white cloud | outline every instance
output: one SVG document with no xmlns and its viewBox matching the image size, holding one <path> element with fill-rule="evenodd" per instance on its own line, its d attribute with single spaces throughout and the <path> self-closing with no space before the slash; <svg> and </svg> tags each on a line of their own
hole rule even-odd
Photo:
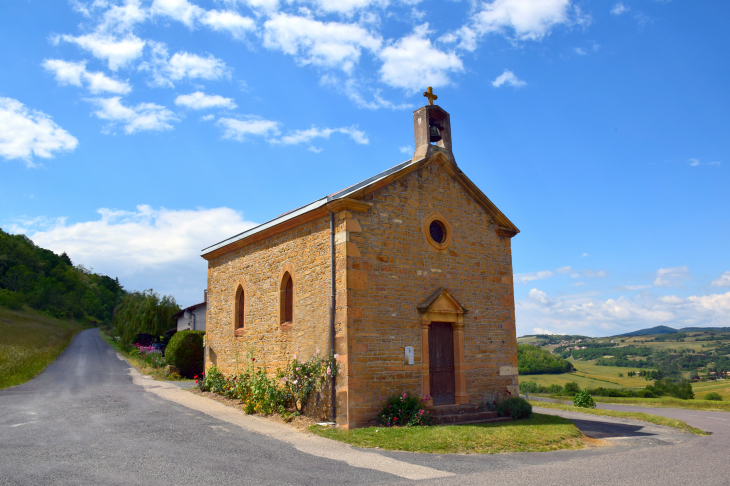
<svg viewBox="0 0 730 486">
<path fill-rule="evenodd" d="M 653 285 L 659 287 L 676 287 L 681 286 L 681 282 L 691 278 L 691 275 L 687 266 L 681 266 L 683 267 L 661 268 L 656 272 L 656 278 Z"/>
<path fill-rule="evenodd" d="M 250 136 L 257 136 L 270 137 L 278 135 L 280 132 L 279 128 L 280 124 L 279 122 L 262 119 L 254 116 L 247 116 L 242 119 L 226 118 L 221 118 L 215 123 L 224 129 L 223 138 L 240 141 L 244 141 Z"/>
<path fill-rule="evenodd" d="M 538 328 L 540 327 L 537 327 L 533 328 L 533 334 L 538 335 L 556 335 L 556 333 L 554 333 L 546 329 Z M 563 334 L 565 333 L 561 334 L 559 335 L 565 335 Z"/>
<path fill-rule="evenodd" d="M 186 52 L 178 52 L 169 58 L 166 45 L 162 43 L 150 42 L 152 49 L 150 61 L 141 64 L 138 69 L 151 72 L 152 76 L 151 84 L 155 86 L 168 87 L 174 87 L 173 81 L 178 81 L 184 79 L 201 79 L 216 80 L 230 76 L 230 71 L 222 60 L 210 55 L 204 57 Z"/>
<path fill-rule="evenodd" d="M 515 87 L 521 87 L 526 85 L 526 82 L 521 80 L 511 71 L 505 70 L 502 74 L 495 79 L 491 84 L 495 87 L 500 87 L 505 84 Z"/>
<path fill-rule="evenodd" d="M 401 146 L 403 147 L 399 147 L 399 151 L 404 154 L 412 155 L 414 150 L 412 146 Z"/>
<path fill-rule="evenodd" d="M 618 3 L 614 5 L 610 12 L 614 15 L 620 15 L 630 10 L 629 8 L 623 5 L 623 3 L 619 2 Z"/>
<path fill-rule="evenodd" d="M 726 271 L 719 277 L 711 282 L 712 287 L 713 286 L 720 287 L 730 287 L 730 271 Z"/>
<path fill-rule="evenodd" d="M 212 114 L 207 114 L 209 115 L 202 116 L 200 119 L 200 121 L 210 121 L 214 119 L 216 117 Z"/>
<path fill-rule="evenodd" d="M 688 158 L 689 165 L 693 167 L 698 166 L 701 164 L 699 160 L 695 158 L 690 158 L 689 160 Z"/>
<path fill-rule="evenodd" d="M 625 286 L 620 286 L 614 287 L 614 290 L 619 292 L 624 291 L 632 291 L 646 289 L 652 287 L 649 285 L 629 285 Z"/>
<path fill-rule="evenodd" d="M 25 105 L 15 99 L 0 97 L 0 156 L 6 159 L 22 159 L 29 168 L 34 166 L 33 157 L 50 158 L 57 152 L 70 151 L 74 150 L 78 143 L 77 139 L 58 125 L 46 114 L 42 112 L 28 109 Z"/>
<path fill-rule="evenodd" d="M 581 256 L 582 257 L 587 257 L 590 255 L 584 252 Z"/>
<path fill-rule="evenodd" d="M 384 61 L 380 71 L 382 81 L 393 87 L 405 89 L 413 94 L 427 86 L 437 87 L 449 85 L 451 81 L 449 77 L 449 73 L 462 72 L 464 68 L 461 59 L 453 52 L 444 52 L 434 47 L 431 41 L 427 36 L 431 33 L 428 29 L 428 24 L 426 23 L 415 28 L 412 34 L 405 36 L 383 49 L 378 56 Z"/>
<path fill-rule="evenodd" d="M 583 270 L 583 275 L 594 278 L 603 278 L 607 276 L 607 272 L 604 270 L 592 271 L 594 270 Z"/>
<path fill-rule="evenodd" d="M 574 47 L 574 52 L 578 55 L 579 55 L 583 56 L 587 54 L 585 50 L 579 47 L 575 48 Z"/>
<path fill-rule="evenodd" d="M 382 6 L 386 6 L 388 2 L 385 0 L 315 0 L 315 4 L 320 11 L 330 13 L 337 13 L 347 15 L 352 15 L 355 11 L 365 9 L 372 4 L 378 4 Z"/>
<path fill-rule="evenodd" d="M 550 33 L 551 28 L 557 25 L 570 23 L 570 0 L 495 0 L 480 4 L 481 9 L 471 16 L 469 23 L 444 40 L 449 41 L 460 40 L 460 47 L 472 51 L 476 49 L 479 38 L 490 33 L 499 33 L 508 36 L 508 31 L 512 31 L 514 40 L 533 40 L 538 41 Z M 575 23 L 584 25 L 590 22 L 590 18 L 581 14 L 580 9 L 575 9 Z"/>
<path fill-rule="evenodd" d="M 196 20 L 205 13 L 204 9 L 191 3 L 186 0 L 154 0 L 151 9 L 153 14 L 167 16 L 173 19 L 181 22 L 192 29 Z"/>
<path fill-rule="evenodd" d="M 585 282 L 577 282 L 573 284 L 570 285 L 573 286 L 582 286 L 586 285 Z"/>
<path fill-rule="evenodd" d="M 365 133 L 353 127 L 334 128 L 336 129 L 311 127 L 305 130 L 297 130 L 288 135 L 282 137 L 280 143 L 287 145 L 292 145 L 311 142 L 315 138 L 323 138 L 328 139 L 332 133 L 340 133 L 348 135 L 354 141 L 359 144 L 368 144 L 369 141 Z"/>
<path fill-rule="evenodd" d="M 62 85 L 72 85 L 81 87 L 83 80 L 90 92 L 95 94 L 103 92 L 108 92 L 118 94 L 126 94 L 131 91 L 131 87 L 128 83 L 111 78 L 100 72 L 91 72 L 86 70 L 86 61 L 73 62 L 69 62 L 57 59 L 47 59 L 41 64 L 46 70 L 53 73 L 58 83 Z"/>
<path fill-rule="evenodd" d="M 552 277 L 554 275 L 552 271 L 540 271 L 536 272 L 525 273 L 519 274 L 515 274 L 514 279 L 514 283 L 522 284 L 536 280 L 540 280 Z"/>
<path fill-rule="evenodd" d="M 114 71 L 125 66 L 142 55 L 145 42 L 132 34 L 129 34 L 120 39 L 110 35 L 102 34 L 99 32 L 76 37 L 68 35 L 60 36 L 64 41 L 74 43 L 83 49 L 90 52 L 93 56 L 99 59 L 106 60 L 110 69 Z"/>
<path fill-rule="evenodd" d="M 726 326 L 730 315 L 730 293 L 701 296 L 690 296 L 685 298 L 676 296 L 659 296 L 646 292 L 631 298 L 623 297 L 604 300 L 597 299 L 595 293 L 585 293 L 551 298 L 544 292 L 533 288 L 527 297 L 516 302 L 518 328 L 529 329 L 536 325 L 543 325 L 566 332 L 595 335 L 618 334 L 625 331 L 661 325 L 666 325 L 677 328 L 695 326 Z"/>
<path fill-rule="evenodd" d="M 347 79 L 342 79 L 332 73 L 326 73 L 320 79 L 320 84 L 324 86 L 329 86 L 344 94 L 359 107 L 373 110 L 383 108 L 393 110 L 412 109 L 414 105 L 407 103 L 395 103 L 385 99 L 381 95 L 381 90 L 377 89 L 373 90 L 359 78 L 348 77 Z M 362 93 L 372 93 L 373 99 L 370 101 L 366 100 Z"/>
<path fill-rule="evenodd" d="M 363 48 L 376 52 L 380 48 L 383 40 L 378 36 L 372 35 L 369 31 L 356 24 L 332 22 L 326 23 L 309 18 L 291 15 L 284 13 L 277 13 L 264 23 L 264 46 L 270 49 L 277 49 L 287 54 L 294 56 L 299 64 L 306 65 L 311 64 L 317 66 L 331 68 L 337 68 L 349 73 L 358 62 Z"/>
<path fill-rule="evenodd" d="M 209 10 L 201 17 L 200 21 L 204 24 L 216 31 L 222 31 L 229 32 L 235 38 L 240 39 L 244 38 L 246 33 L 255 29 L 255 22 L 252 18 L 242 16 L 234 11 L 227 11 Z"/>
<path fill-rule="evenodd" d="M 69 224 L 64 218 L 58 219 L 50 227 L 34 232 L 32 227 L 24 230 L 36 244 L 58 253 L 67 252 L 75 263 L 94 268 L 97 272 L 119 278 L 127 290 L 141 290 L 153 287 L 157 292 L 174 294 L 180 304 L 188 305 L 202 301 L 206 263 L 199 255 L 201 249 L 250 228 L 256 225 L 244 219 L 239 211 L 224 207 L 220 208 L 185 210 L 154 209 L 145 205 L 140 205 L 133 211 L 99 209 L 100 219 L 92 221 Z"/>
<path fill-rule="evenodd" d="M 98 118 L 110 121 L 111 125 L 120 124 L 123 126 L 125 133 L 132 134 L 141 131 L 160 131 L 172 129 L 171 122 L 180 120 L 171 112 L 163 106 L 152 103 L 141 103 L 135 106 L 126 106 L 122 104 L 119 97 L 113 97 L 109 98 L 98 98 L 89 100 L 98 106 L 98 110 L 93 112 Z"/>
<path fill-rule="evenodd" d="M 148 17 L 149 11 L 142 7 L 139 0 L 125 0 L 124 5 L 113 5 L 107 10 L 103 14 L 100 22 L 96 29 L 99 33 L 115 33 L 124 34 L 129 32 L 134 28 L 136 24 L 144 22 Z M 103 2 L 93 2 L 97 5 Z"/>
<path fill-rule="evenodd" d="M 175 100 L 175 105 L 184 106 L 188 108 L 197 110 L 211 108 L 220 108 L 233 109 L 237 106 L 232 98 L 226 98 L 219 95 L 207 95 L 200 91 L 199 91 L 186 95 L 179 95 Z"/>
<path fill-rule="evenodd" d="M 571 266 L 564 266 L 557 269 L 556 268 L 556 272 L 561 274 L 565 274 L 573 272 L 573 270 Z"/>
</svg>

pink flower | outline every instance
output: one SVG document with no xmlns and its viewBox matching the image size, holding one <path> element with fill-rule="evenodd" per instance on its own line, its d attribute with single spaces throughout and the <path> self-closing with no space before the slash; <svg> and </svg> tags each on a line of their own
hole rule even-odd
<svg viewBox="0 0 730 486">
<path fill-rule="evenodd" d="M 327 372 L 327 375 L 331 375 L 331 369 L 328 365 L 326 372 Z"/>
</svg>

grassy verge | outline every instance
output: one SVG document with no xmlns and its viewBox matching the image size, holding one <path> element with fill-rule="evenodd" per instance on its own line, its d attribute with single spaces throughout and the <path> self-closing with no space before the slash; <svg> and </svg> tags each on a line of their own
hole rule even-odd
<svg viewBox="0 0 730 486">
<path fill-rule="evenodd" d="M 635 412 L 615 411 L 610 410 L 581 408 L 570 405 L 546 402 L 530 401 L 534 407 L 538 407 L 562 410 L 573 412 L 584 413 L 593 415 L 633 419 L 651 423 L 658 425 L 671 427 L 679 429 L 683 431 L 697 435 L 709 435 L 708 433 L 697 428 L 692 427 L 684 422 L 666 417 L 649 414 Z"/>
<path fill-rule="evenodd" d="M 435 427 L 372 427 L 350 430 L 342 430 L 314 425 L 308 428 L 312 433 L 359 447 L 427 453 L 491 453 L 514 452 L 538 452 L 565 449 L 579 449 L 585 446 L 581 433 L 569 420 L 558 417 L 534 413 L 530 419 L 489 424 L 439 426 Z"/>
<path fill-rule="evenodd" d="M 26 382 L 38 375 L 63 352 L 77 333 L 87 327 L 79 323 L 55 319 L 28 309 L 21 311 L 0 309 L 0 378 L 0 389 L 16 386 Z"/>
<path fill-rule="evenodd" d="M 702 400 L 684 400 L 671 397 L 649 398 L 634 398 L 612 397 L 594 397 L 595 402 L 648 407 L 677 408 L 708 411 L 717 411 L 730 412 L 730 402 Z"/>
<path fill-rule="evenodd" d="M 184 377 L 176 380 L 172 379 L 168 376 L 163 368 L 155 368 L 151 366 L 138 356 L 132 355 L 123 348 L 120 343 L 104 331 L 100 331 L 100 336 L 117 352 L 126 358 L 140 373 L 154 377 L 156 379 L 172 381 L 192 381 Z"/>
</svg>

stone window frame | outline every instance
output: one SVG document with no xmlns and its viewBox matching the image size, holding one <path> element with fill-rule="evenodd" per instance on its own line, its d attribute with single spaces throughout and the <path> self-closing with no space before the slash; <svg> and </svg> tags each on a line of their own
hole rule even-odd
<svg viewBox="0 0 730 486">
<path fill-rule="evenodd" d="M 234 285 L 232 309 L 232 317 L 231 321 L 232 323 L 234 336 L 239 337 L 243 336 L 245 331 L 245 323 L 248 321 L 247 316 L 249 308 L 249 293 L 247 290 L 245 280 L 240 276 L 236 281 Z M 239 300 L 240 292 L 243 292 L 244 298 L 244 326 L 239 327 L 238 317 L 239 313 Z"/>
<path fill-rule="evenodd" d="M 291 328 L 294 324 L 296 320 L 296 277 L 293 265 L 289 262 L 285 262 L 279 272 L 279 281 L 278 288 L 279 292 L 278 305 L 278 315 L 277 315 L 279 326 L 283 329 Z M 292 321 L 285 321 L 285 305 L 286 291 L 285 284 L 286 286 L 285 277 L 288 273 L 292 281 Z"/>
<path fill-rule="evenodd" d="M 424 239 L 432 251 L 440 252 L 444 252 L 448 250 L 452 244 L 453 232 L 453 228 L 449 221 L 437 210 L 435 210 L 423 219 L 421 226 Z M 430 226 L 433 221 L 437 221 L 442 224 L 445 230 L 445 236 L 444 241 L 440 243 L 433 240 L 430 235 Z"/>
</svg>

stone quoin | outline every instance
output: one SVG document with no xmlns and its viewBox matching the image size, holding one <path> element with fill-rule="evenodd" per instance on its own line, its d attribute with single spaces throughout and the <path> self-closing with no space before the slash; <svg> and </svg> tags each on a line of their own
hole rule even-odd
<svg viewBox="0 0 730 486">
<path fill-rule="evenodd" d="M 335 349 L 341 370 L 336 383 L 336 423 L 348 428 L 370 425 L 380 410 L 385 396 L 405 392 L 430 397 L 430 405 L 478 404 L 518 393 L 511 240 L 520 230 L 459 170 L 453 155 L 449 113 L 432 103 L 413 112 L 415 143 L 413 158 L 358 184 L 314 202 L 203 250 L 202 255 L 208 262 L 208 285 L 206 369 L 214 365 L 227 375 L 242 370 L 248 351 L 271 373 L 294 357 L 304 361 L 319 351 L 321 357 L 331 353 L 330 315 L 332 263 L 334 259 Z M 330 418 L 330 390 L 324 390 L 310 410 L 319 417 Z M 330 237 L 334 236 L 334 258 L 330 249 Z M 429 102 L 436 98 L 429 87 Z M 330 227 L 331 214 L 334 221 L 333 236 Z"/>
</svg>

